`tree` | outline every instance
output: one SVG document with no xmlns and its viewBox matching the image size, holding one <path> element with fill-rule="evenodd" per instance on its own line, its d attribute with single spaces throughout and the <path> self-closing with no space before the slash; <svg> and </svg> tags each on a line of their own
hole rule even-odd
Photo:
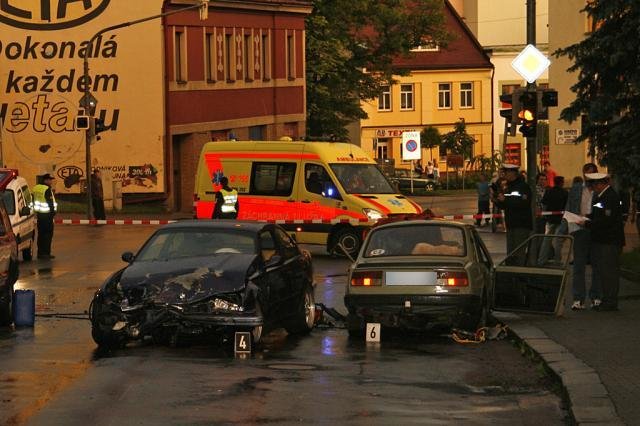
<svg viewBox="0 0 640 426">
<path fill-rule="evenodd" d="M 361 101 L 371 100 L 378 96 L 383 85 L 393 83 L 393 75 L 402 75 L 408 72 L 393 67 L 394 57 L 410 55 L 410 49 L 427 42 L 443 46 L 448 39 L 444 27 L 443 1 L 437 0 L 313 0 L 313 12 L 307 17 L 306 26 L 307 134 L 313 136 L 335 136 L 342 139 L 347 137 L 346 124 L 368 117 L 361 107 Z"/>
<path fill-rule="evenodd" d="M 429 149 L 431 154 L 431 150 L 435 148 L 440 146 L 442 140 L 438 129 L 432 126 L 426 126 L 420 134 L 421 138 L 421 148 Z M 430 159 L 433 160 L 432 154 Z"/>
<path fill-rule="evenodd" d="M 449 132 L 442 136 L 442 147 L 445 148 L 447 153 L 457 154 L 462 156 L 463 164 L 463 190 L 464 188 L 464 169 L 465 171 L 464 163 L 467 159 L 471 160 L 472 148 L 476 141 L 472 136 L 467 133 L 464 119 L 462 119 L 456 123 L 453 131 Z M 456 177 L 458 173 L 458 167 L 456 167 Z"/>
<path fill-rule="evenodd" d="M 555 56 L 567 56 L 574 63 L 567 71 L 578 72 L 578 82 L 570 88 L 576 95 L 576 99 L 561 112 L 561 119 L 572 122 L 582 117 L 583 122 L 582 135 L 577 139 L 581 141 L 588 140 L 590 155 L 597 154 L 599 162 L 609 167 L 626 183 L 637 181 L 640 171 L 640 68 L 638 60 L 640 56 L 640 39 L 637 34 L 640 23 L 640 2 L 625 0 L 595 0 L 588 2 L 583 11 L 590 15 L 594 23 L 592 32 L 580 42 L 554 52 Z"/>
</svg>

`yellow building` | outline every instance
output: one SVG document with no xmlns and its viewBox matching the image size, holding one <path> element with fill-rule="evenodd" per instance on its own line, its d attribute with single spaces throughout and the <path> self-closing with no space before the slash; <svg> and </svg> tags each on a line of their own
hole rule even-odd
<svg viewBox="0 0 640 426">
<path fill-rule="evenodd" d="M 488 56 L 448 1 L 445 1 L 445 19 L 448 30 L 456 38 L 445 48 L 426 45 L 415 49 L 411 58 L 398 58 L 395 62 L 396 67 L 411 70 L 408 76 L 396 76 L 397 84 L 385 87 L 378 98 L 363 105 L 368 117 L 360 122 L 360 146 L 375 159 L 393 159 L 397 168 L 409 168 L 410 162 L 402 162 L 401 144 L 403 131 L 421 131 L 428 126 L 436 127 L 442 135 L 453 130 L 457 122 L 464 120 L 467 132 L 476 140 L 471 156 L 485 155 L 490 156 L 494 148 L 492 117 L 492 83 L 493 67 Z M 432 150 L 423 149 L 422 162 L 425 167 L 428 161 L 437 161 L 441 172 L 446 169 L 446 152 L 436 148 Z"/>
</svg>

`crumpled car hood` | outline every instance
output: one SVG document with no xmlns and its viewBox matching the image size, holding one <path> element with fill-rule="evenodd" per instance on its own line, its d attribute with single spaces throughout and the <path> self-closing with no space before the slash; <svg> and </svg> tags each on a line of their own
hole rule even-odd
<svg viewBox="0 0 640 426">
<path fill-rule="evenodd" d="M 134 262 L 124 270 L 120 278 L 120 285 L 126 296 L 131 297 L 137 295 L 145 300 L 151 300 L 155 303 L 166 304 L 186 304 L 195 302 L 215 294 L 235 292 L 243 289 L 246 284 L 247 272 L 258 257 L 253 254 L 216 254 L 218 255 L 174 259 L 155 261 Z"/>
</svg>

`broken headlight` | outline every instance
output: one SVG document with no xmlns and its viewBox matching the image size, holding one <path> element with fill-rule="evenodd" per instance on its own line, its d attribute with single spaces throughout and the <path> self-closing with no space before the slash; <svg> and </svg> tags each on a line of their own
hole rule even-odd
<svg viewBox="0 0 640 426">
<path fill-rule="evenodd" d="M 229 302 L 225 300 L 219 298 L 215 298 L 210 300 L 209 304 L 212 310 L 220 310 L 229 311 L 242 312 L 244 311 L 244 307 L 234 303 Z"/>
</svg>

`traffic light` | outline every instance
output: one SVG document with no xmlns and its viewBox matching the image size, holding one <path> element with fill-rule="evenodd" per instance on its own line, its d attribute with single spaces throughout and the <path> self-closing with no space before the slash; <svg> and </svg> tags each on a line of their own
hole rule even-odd
<svg viewBox="0 0 640 426">
<path fill-rule="evenodd" d="M 548 107 L 558 107 L 558 92 L 553 89 L 538 89 L 538 106 L 537 110 L 538 114 L 538 119 L 544 120 L 548 120 L 549 117 L 548 112 Z"/>
<path fill-rule="evenodd" d="M 518 118 L 520 119 L 522 124 L 519 129 L 523 136 L 528 137 L 535 137 L 536 135 L 537 120 L 538 118 L 537 114 L 538 100 L 537 92 L 533 91 L 524 91 L 520 97 L 520 108 L 518 114 Z"/>
<path fill-rule="evenodd" d="M 108 130 L 104 123 L 104 120 L 100 118 L 95 118 L 94 130 L 94 134 L 96 135 L 106 130 Z"/>
<path fill-rule="evenodd" d="M 520 109 L 520 93 L 517 89 L 516 91 L 512 93 L 504 94 L 500 95 L 501 106 L 507 109 L 500 109 L 500 116 L 505 118 L 508 125 L 507 129 L 510 136 L 516 136 L 516 130 L 519 120 L 518 113 Z"/>
</svg>

